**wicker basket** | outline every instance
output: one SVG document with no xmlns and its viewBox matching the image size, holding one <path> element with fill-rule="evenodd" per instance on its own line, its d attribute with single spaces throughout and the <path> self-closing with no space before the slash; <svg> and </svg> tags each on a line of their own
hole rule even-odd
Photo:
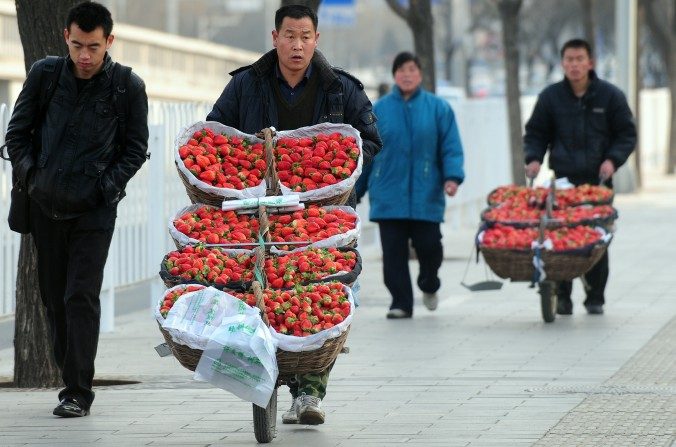
<svg viewBox="0 0 676 447">
<path fill-rule="evenodd" d="M 279 374 L 282 379 L 297 374 L 315 373 L 324 371 L 332 365 L 343 348 L 349 332 L 349 328 L 339 336 L 326 341 L 321 348 L 313 351 L 297 352 L 293 352 L 283 351 L 278 349 L 276 353 Z"/>
<path fill-rule="evenodd" d="M 608 245 L 604 243 L 598 243 L 587 253 L 556 252 L 543 249 L 542 256 L 545 272 L 548 280 L 558 281 L 571 280 L 588 272 L 604 254 Z M 534 277 L 534 268 L 533 264 L 534 250 L 525 251 L 479 247 L 487 264 L 497 276 L 514 281 L 532 281 Z"/>
<path fill-rule="evenodd" d="M 533 250 L 522 251 L 481 247 L 480 250 L 486 262 L 494 273 L 498 276 L 505 279 L 511 279 L 514 281 L 524 281 L 533 279 L 534 268 L 532 263 L 533 255 Z"/>
<path fill-rule="evenodd" d="M 266 161 L 266 167 L 265 178 L 267 187 L 266 196 L 277 196 L 281 194 L 280 183 L 276 169 L 276 163 L 274 155 L 274 145 L 273 138 L 275 134 L 271 128 L 266 128 L 261 131 L 261 135 L 257 135 L 265 140 L 264 144 Z"/>
<path fill-rule="evenodd" d="M 236 199 L 233 197 L 230 198 L 216 195 L 202 190 L 191 184 L 182 171 L 176 166 L 179 177 L 184 185 L 187 195 L 193 204 L 197 204 L 197 203 L 210 205 L 216 207 L 221 208 L 223 200 L 227 200 Z"/>
<path fill-rule="evenodd" d="M 176 343 L 168 332 L 158 323 L 159 328 L 174 357 L 178 360 L 180 364 L 191 371 L 195 371 L 203 352 L 202 350 L 194 349 L 182 344 Z"/>
<path fill-rule="evenodd" d="M 303 201 L 307 206 L 312 205 L 325 206 L 336 205 L 334 206 L 342 205 L 346 205 L 354 188 L 353 188 L 346 191 L 341 194 L 323 199 L 312 201 Z"/>
<path fill-rule="evenodd" d="M 338 355 L 342 350 L 348 335 L 349 327 L 337 337 L 327 340 L 320 348 L 311 351 L 291 352 L 279 349 L 276 351 L 277 363 L 279 374 L 279 380 L 285 381 L 296 374 L 316 373 L 324 371 L 330 367 L 335 361 Z M 257 305 L 261 311 L 262 317 L 264 322 L 269 325 L 264 305 L 261 284 L 254 280 L 252 288 L 257 300 Z"/>
</svg>

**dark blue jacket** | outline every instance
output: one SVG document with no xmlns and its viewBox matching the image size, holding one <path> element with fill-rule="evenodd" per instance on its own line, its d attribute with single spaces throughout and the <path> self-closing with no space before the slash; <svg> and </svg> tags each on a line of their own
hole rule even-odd
<svg viewBox="0 0 676 447">
<path fill-rule="evenodd" d="M 225 88 L 207 117 L 207 121 L 216 121 L 253 135 L 267 127 L 278 125 L 278 114 L 271 81 L 276 82 L 274 69 L 278 61 L 276 50 L 271 50 L 250 66 L 243 67 L 230 73 L 233 77 Z M 343 123 L 349 124 L 360 132 L 363 143 L 364 165 L 369 164 L 382 145 L 376 125 L 376 118 L 372 111 L 372 105 L 365 93 L 361 82 L 347 73 L 330 65 L 319 51 L 315 51 L 312 61 L 313 67 L 321 77 L 312 122 L 306 125 L 314 125 L 322 122 Z"/>
<path fill-rule="evenodd" d="M 624 164 L 636 145 L 637 135 L 632 113 L 622 92 L 611 84 L 598 78 L 592 70 L 590 74 L 591 84 L 582 98 L 576 97 L 567 79 L 554 84 L 546 88 L 540 93 L 533 112 L 525 127 L 524 146 L 526 164 L 534 160 L 542 162 L 546 152 L 549 150 L 549 165 L 558 177 L 568 177 L 572 180 L 582 180 L 593 183 L 598 183 L 599 167 L 607 159 L 612 161 L 616 169 Z"/>
</svg>

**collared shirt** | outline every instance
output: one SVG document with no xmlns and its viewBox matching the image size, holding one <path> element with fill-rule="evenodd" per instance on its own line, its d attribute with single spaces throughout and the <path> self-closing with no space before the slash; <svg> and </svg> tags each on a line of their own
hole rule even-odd
<svg viewBox="0 0 676 447">
<path fill-rule="evenodd" d="M 283 98 L 288 104 L 293 105 L 301 95 L 312 73 L 312 64 L 310 64 L 307 69 L 302 80 L 294 87 L 292 88 L 284 78 L 280 70 L 278 65 L 275 65 L 275 72 Z"/>
</svg>

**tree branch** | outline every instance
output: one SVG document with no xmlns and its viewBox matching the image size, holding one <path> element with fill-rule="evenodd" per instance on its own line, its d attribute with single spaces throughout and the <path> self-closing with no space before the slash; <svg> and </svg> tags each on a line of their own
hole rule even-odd
<svg viewBox="0 0 676 447">
<path fill-rule="evenodd" d="M 409 8 L 404 7 L 396 0 L 385 0 L 389 7 L 400 17 L 408 23 L 410 11 Z"/>
<path fill-rule="evenodd" d="M 663 60 L 668 64 L 670 47 L 670 39 L 668 27 L 664 21 L 659 18 L 664 16 L 663 12 L 659 6 L 657 1 L 653 0 L 644 0 L 645 8 L 645 17 L 647 25 L 655 40 L 657 48 L 661 55 Z"/>
</svg>

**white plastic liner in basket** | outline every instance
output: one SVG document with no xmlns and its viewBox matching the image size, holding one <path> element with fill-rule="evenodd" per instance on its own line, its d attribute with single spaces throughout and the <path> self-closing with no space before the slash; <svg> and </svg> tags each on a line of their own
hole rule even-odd
<svg viewBox="0 0 676 447">
<path fill-rule="evenodd" d="M 279 138 L 290 138 L 313 137 L 320 133 L 329 134 L 337 132 L 345 136 L 354 136 L 359 150 L 359 156 L 357 161 L 357 165 L 351 176 L 338 182 L 335 184 L 309 191 L 303 192 L 294 191 L 280 183 L 280 187 L 282 195 L 296 194 L 300 195 L 300 200 L 304 202 L 308 201 L 312 202 L 335 197 L 351 190 L 354 186 L 362 171 L 363 159 L 363 141 L 360 136 L 360 132 L 349 124 L 321 123 L 311 126 L 303 127 L 293 130 L 277 132 L 275 139 L 275 145 Z"/>
<path fill-rule="evenodd" d="M 281 253 L 279 254 L 304 251 L 309 248 L 338 248 L 347 246 L 359 238 L 361 231 L 361 221 L 359 216 L 355 209 L 349 206 L 323 206 L 322 208 L 328 211 L 339 209 L 344 211 L 352 215 L 356 216 L 355 228 L 344 233 L 341 233 L 319 241 L 313 242 L 307 245 L 288 250 L 281 250 L 273 246 L 270 250 L 272 253 Z M 284 242 L 279 242 L 278 245 L 284 245 Z"/>
<path fill-rule="evenodd" d="M 244 199 L 248 198 L 261 197 L 266 195 L 266 182 L 265 177 L 259 185 L 240 190 L 227 188 L 219 188 L 202 181 L 193 174 L 184 164 L 179 154 L 179 148 L 185 144 L 191 139 L 194 132 L 207 128 L 213 130 L 215 134 L 224 134 L 228 136 L 235 136 L 249 140 L 251 144 L 260 143 L 264 144 L 264 140 L 258 138 L 254 135 L 244 133 L 234 128 L 212 121 L 199 121 L 182 129 L 176 138 L 174 144 L 174 151 L 175 161 L 179 169 L 188 180 L 189 183 L 202 191 L 226 198 Z"/>
<path fill-rule="evenodd" d="M 321 348 L 326 341 L 335 338 L 339 336 L 348 329 L 352 321 L 355 310 L 355 305 L 353 296 L 350 287 L 343 285 L 343 291 L 347 296 L 350 303 L 350 314 L 340 323 L 332 327 L 307 336 L 301 337 L 287 335 L 279 333 L 271 328 L 272 337 L 276 340 L 278 348 L 284 351 L 291 352 L 299 352 L 312 351 Z"/>
<path fill-rule="evenodd" d="M 252 308 L 242 301 L 225 292 L 212 287 L 207 287 L 200 290 L 182 295 L 174 304 L 161 324 L 164 329 L 168 332 L 176 343 L 200 350 L 204 350 L 211 336 L 225 319 L 252 312 Z M 156 309 L 156 318 L 160 311 Z"/>
</svg>

